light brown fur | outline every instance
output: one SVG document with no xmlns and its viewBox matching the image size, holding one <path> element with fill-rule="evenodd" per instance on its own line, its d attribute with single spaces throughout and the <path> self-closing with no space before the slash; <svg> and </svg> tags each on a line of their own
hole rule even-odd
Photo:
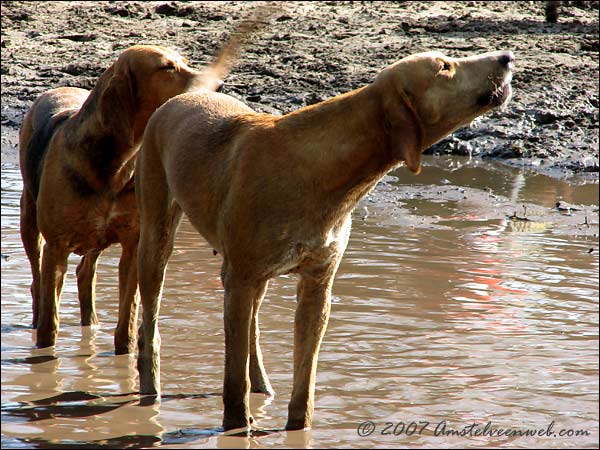
<svg viewBox="0 0 600 450">
<path fill-rule="evenodd" d="M 299 276 L 294 345 L 294 380 L 286 429 L 299 429 L 311 427 L 318 351 L 328 321 L 332 283 L 349 238 L 352 210 L 386 172 L 404 162 L 414 174 L 420 171 L 421 152 L 448 134 L 509 99 L 512 56 L 511 52 L 496 52 L 468 58 L 454 59 L 435 52 L 410 56 L 383 70 L 372 84 L 283 116 L 258 114 L 234 98 L 218 93 L 190 93 L 170 100 L 155 113 L 148 124 L 138 162 L 136 181 L 141 233 L 138 259 L 143 316 L 138 364 L 141 394 L 160 394 L 160 340 L 157 321 L 165 271 L 182 213 L 223 257 L 222 279 L 225 290 L 225 330 L 224 429 L 247 428 L 251 420 L 248 407 L 249 391 L 273 393 L 263 365 L 259 344 L 258 311 L 270 277 L 293 272 Z"/>
</svg>

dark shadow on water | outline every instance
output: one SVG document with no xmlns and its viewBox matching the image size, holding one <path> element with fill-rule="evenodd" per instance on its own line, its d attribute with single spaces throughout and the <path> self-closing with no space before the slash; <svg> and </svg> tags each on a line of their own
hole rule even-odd
<svg viewBox="0 0 600 450">
<path fill-rule="evenodd" d="M 3 448 L 22 448 L 45 449 L 117 449 L 146 448 L 155 446 L 161 444 L 161 438 L 156 436 L 133 435 L 115 438 L 105 439 L 98 441 L 85 442 L 81 441 L 72 441 L 54 442 L 41 439 L 14 439 L 14 442 L 8 443 L 3 443 Z"/>
<path fill-rule="evenodd" d="M 184 444 L 194 442 L 223 434 L 223 428 L 208 428 L 204 429 L 196 428 L 188 428 L 165 433 L 160 436 L 144 435 L 132 435 L 86 442 L 82 441 L 72 441 L 54 442 L 41 439 L 30 438 L 24 439 L 3 439 L 2 448 L 24 448 L 47 449 L 119 449 L 142 448 L 154 447 L 162 445 Z M 229 437 L 252 438 L 258 438 L 274 434 L 283 432 L 283 430 L 274 429 L 272 430 L 254 430 L 228 435 Z"/>
<path fill-rule="evenodd" d="M 29 402 L 10 403 L 1 406 L 1 416 L 3 422 L 20 422 L 24 421 L 31 422 L 59 417 L 66 418 L 75 418 L 88 417 L 112 411 L 126 405 L 136 403 L 137 399 L 125 401 L 100 404 L 90 404 L 85 402 L 92 400 L 111 398 L 117 399 L 124 397 L 137 396 L 139 392 L 133 392 L 117 394 L 105 394 L 101 395 L 78 391 L 72 391 L 59 394 L 55 396 Z M 181 399 L 204 399 L 222 395 L 219 393 L 198 394 L 168 394 L 161 397 L 162 402 Z M 156 401 L 156 396 L 142 396 L 139 400 L 138 406 L 152 406 Z M 55 358 L 46 356 L 35 357 L 50 360 Z"/>
<path fill-rule="evenodd" d="M 73 391 L 59 394 L 55 396 L 29 402 L 10 403 L 1 406 L 1 417 L 3 423 L 35 422 L 42 420 L 57 418 L 80 418 L 89 417 L 113 411 L 123 406 L 135 404 L 138 399 L 100 404 L 92 404 L 86 403 L 91 400 L 137 396 L 138 392 L 99 395 L 81 391 Z M 35 438 L 14 438 L 2 435 L 2 448 L 74 449 L 83 448 L 118 448 L 122 449 L 133 448 L 145 448 L 161 445 L 186 443 L 223 434 L 224 430 L 220 427 L 214 428 L 187 428 L 165 433 L 159 436 L 149 435 L 132 435 L 94 441 L 68 441 L 56 442 Z M 197 394 L 166 394 L 161 397 L 162 402 L 181 399 L 203 399 L 223 395 L 220 393 L 201 393 Z M 240 432 L 226 435 L 230 437 L 251 438 L 257 438 L 284 431 L 276 429 L 272 430 L 261 429 Z M 156 396 L 140 396 L 138 406 L 149 406 L 156 401 Z"/>
<path fill-rule="evenodd" d="M 221 393 L 202 393 L 200 394 L 165 394 L 161 395 L 160 400 L 162 402 L 166 402 L 171 400 L 186 399 L 201 399 L 214 397 L 218 397 L 222 395 Z M 154 395 L 144 395 L 140 397 L 139 406 L 150 406 L 158 402 L 158 398 Z"/>
<path fill-rule="evenodd" d="M 123 402 L 100 404 L 91 404 L 85 403 L 86 401 L 110 397 L 117 398 L 135 395 L 135 393 L 100 395 L 92 394 L 80 391 L 73 391 L 42 399 L 29 402 L 21 402 L 2 405 L 1 410 L 2 422 L 22 422 L 23 420 L 31 422 L 55 418 L 57 417 L 66 418 L 75 418 L 88 417 L 112 411 L 128 404 L 134 403 L 135 399 Z"/>
<path fill-rule="evenodd" d="M 34 356 L 22 358 L 18 358 L 4 359 L 1 362 L 2 365 L 14 365 L 25 364 L 32 365 L 45 363 L 51 361 L 58 359 L 56 356 L 50 355 L 41 355 L 39 356 Z"/>
<path fill-rule="evenodd" d="M 77 418 L 88 417 L 109 412 L 134 402 L 130 401 L 116 404 L 106 404 L 94 405 L 80 404 L 58 405 L 50 405 L 27 407 L 17 406 L 19 407 L 2 407 L 1 412 L 2 422 L 22 422 L 23 420 L 30 422 L 58 418 Z"/>
<path fill-rule="evenodd" d="M 74 391 L 70 392 L 67 392 L 51 397 L 44 399 L 33 401 L 30 403 L 37 405 L 49 405 L 58 403 L 63 402 L 79 402 L 96 399 L 111 397 L 123 397 L 127 396 L 136 395 L 137 393 L 135 392 L 118 394 L 100 395 L 93 394 L 81 391 Z"/>
<path fill-rule="evenodd" d="M 20 331 L 24 329 L 31 330 L 32 328 L 31 326 L 27 325 L 18 324 L 14 324 L 12 325 L 1 325 L 0 330 L 0 332 L 3 334 L 18 331 Z"/>
<path fill-rule="evenodd" d="M 40 439 L 14 439 L 14 442 L 3 442 L 2 448 L 36 448 L 47 449 L 54 448 L 58 449 L 97 448 L 141 448 L 156 447 L 160 445 L 187 444 L 186 443 L 198 441 L 199 439 L 222 435 L 224 430 L 221 428 L 186 428 L 179 430 L 165 433 L 160 436 L 137 435 L 120 437 L 87 442 L 78 441 L 60 442 L 53 442 Z M 251 438 L 258 438 L 276 433 L 280 433 L 284 430 L 252 430 L 246 433 L 231 434 L 230 437 Z"/>
</svg>

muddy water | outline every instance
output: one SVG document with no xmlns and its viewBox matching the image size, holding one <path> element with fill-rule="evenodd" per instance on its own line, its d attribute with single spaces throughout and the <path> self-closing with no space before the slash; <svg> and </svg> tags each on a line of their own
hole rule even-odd
<svg viewBox="0 0 600 450">
<path fill-rule="evenodd" d="M 57 349 L 33 349 L 34 332 L 30 328 L 29 268 L 18 235 L 18 202 L 21 184 L 17 166 L 2 166 L 2 446 L 20 448 L 76 447 L 133 448 L 157 446 L 197 448 L 314 447 L 598 447 L 598 185 L 568 183 L 511 168 L 463 159 L 429 159 L 421 175 L 415 178 L 400 169 L 384 180 L 356 211 L 352 236 L 335 284 L 331 319 L 320 357 L 314 428 L 306 432 L 283 432 L 292 382 L 292 324 L 295 302 L 294 277 L 280 277 L 272 282 L 261 311 L 262 342 L 266 365 L 277 394 L 272 400 L 253 393 L 250 404 L 258 426 L 251 437 L 225 436 L 219 429 L 222 411 L 220 394 L 223 372 L 222 291 L 218 276 L 220 260 L 186 222 L 182 225 L 168 271 L 161 313 L 163 399 L 161 405 L 147 405 L 136 395 L 137 381 L 134 357 L 112 354 L 112 331 L 115 326 L 117 247 L 105 252 L 98 267 L 98 311 L 101 324 L 99 329 L 80 328 L 74 272 L 78 257 L 71 257 L 60 310 L 61 328 Z M 558 199 L 579 206 L 580 210 L 559 212 L 554 206 Z M 515 432 L 536 431 L 536 436 L 498 435 L 498 428 Z"/>
</svg>

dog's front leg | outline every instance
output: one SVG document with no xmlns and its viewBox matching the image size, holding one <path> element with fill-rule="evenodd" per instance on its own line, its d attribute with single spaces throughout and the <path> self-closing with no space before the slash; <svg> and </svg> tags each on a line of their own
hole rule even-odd
<svg viewBox="0 0 600 450">
<path fill-rule="evenodd" d="M 330 269 L 319 273 L 301 274 L 298 286 L 298 304 L 295 316 L 294 347 L 294 366 L 293 389 L 288 414 L 287 430 L 299 430 L 311 427 L 314 407 L 314 394 L 318 355 L 321 342 L 327 327 L 330 309 L 330 303 L 331 287 L 337 266 L 333 265 Z"/>
<path fill-rule="evenodd" d="M 160 349 L 161 341 L 158 326 L 162 287 L 164 282 L 164 275 L 168 258 L 172 248 L 172 244 L 157 249 L 152 246 L 159 240 L 145 239 L 143 232 L 138 255 L 139 283 L 142 308 L 142 323 L 139 328 L 138 343 L 139 352 L 137 366 L 139 374 L 140 394 L 160 396 L 161 391 L 160 374 Z"/>
<path fill-rule="evenodd" d="M 252 421 L 249 409 L 249 392 L 250 388 L 249 367 L 249 352 L 250 330 L 255 301 L 265 293 L 267 281 L 249 280 L 246 276 L 238 274 L 224 260 L 222 272 L 222 279 L 225 290 L 224 315 L 225 339 L 225 372 L 223 393 L 224 411 L 223 426 L 225 430 L 241 428 L 247 429 Z"/>
<path fill-rule="evenodd" d="M 42 259 L 41 284 L 41 297 L 37 335 L 36 346 L 40 348 L 49 347 L 55 345 L 58 333 L 59 323 L 58 306 L 65 274 L 67 269 L 67 260 L 69 252 L 61 246 L 46 243 L 44 247 Z"/>
<path fill-rule="evenodd" d="M 81 324 L 83 326 L 97 325 L 98 321 L 95 309 L 95 295 L 96 273 L 97 260 L 101 252 L 98 250 L 91 250 L 83 256 L 76 270 L 78 290 L 78 297 L 80 306 Z"/>
<path fill-rule="evenodd" d="M 135 333 L 137 320 L 138 298 L 137 252 L 138 240 L 136 238 L 122 242 L 122 252 L 119 264 L 119 317 L 115 333 L 114 341 L 115 347 L 115 354 L 119 355 L 122 354 L 133 353 L 135 348 Z"/>
<path fill-rule="evenodd" d="M 249 370 L 251 385 L 251 392 L 256 393 L 262 393 L 271 396 L 275 394 L 269 380 L 264 366 L 262 354 L 259 343 L 260 335 L 258 316 L 259 309 L 269 283 L 265 283 L 264 290 L 255 299 L 253 307 L 252 319 L 250 337 L 250 365 Z"/>
</svg>

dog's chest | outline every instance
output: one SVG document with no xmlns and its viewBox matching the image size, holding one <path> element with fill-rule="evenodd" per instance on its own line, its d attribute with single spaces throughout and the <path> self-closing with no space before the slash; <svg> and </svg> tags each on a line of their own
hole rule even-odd
<svg viewBox="0 0 600 450">
<path fill-rule="evenodd" d="M 135 205 L 135 199 L 132 195 L 127 198 L 120 198 L 116 200 L 101 199 L 95 205 L 89 204 L 85 215 L 76 227 L 81 231 L 74 236 L 78 237 L 72 244 L 75 253 L 83 254 L 92 249 L 104 249 L 115 243 L 135 238 L 139 231 L 139 221 Z"/>
<path fill-rule="evenodd" d="M 296 236 L 295 243 L 284 256 L 281 260 L 276 270 L 276 274 L 295 273 L 300 273 L 306 270 L 312 270 L 321 267 L 329 266 L 333 262 L 338 260 L 344 252 L 349 239 L 351 228 L 351 218 L 349 217 L 345 220 L 341 221 L 325 232 L 302 233 Z"/>
</svg>

